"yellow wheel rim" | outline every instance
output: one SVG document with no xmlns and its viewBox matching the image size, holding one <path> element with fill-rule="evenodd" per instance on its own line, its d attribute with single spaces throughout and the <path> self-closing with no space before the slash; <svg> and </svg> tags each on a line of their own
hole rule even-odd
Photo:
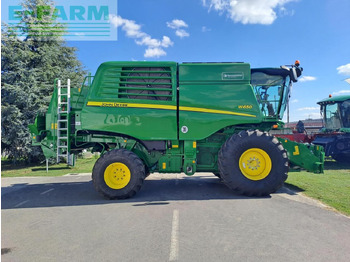
<svg viewBox="0 0 350 262">
<path fill-rule="evenodd" d="M 128 168 L 125 164 L 118 162 L 110 164 L 105 170 L 104 175 L 104 180 L 107 185 L 111 188 L 116 189 L 121 189 L 127 186 L 130 181 L 131 177 L 131 173 L 129 168 Z"/>
<path fill-rule="evenodd" d="M 239 167 L 241 171 L 244 176 L 251 180 L 261 180 L 268 176 L 271 170 L 272 166 L 271 158 L 269 156 L 264 150 L 257 148 L 253 148 L 246 150 L 241 156 L 239 160 Z"/>
</svg>

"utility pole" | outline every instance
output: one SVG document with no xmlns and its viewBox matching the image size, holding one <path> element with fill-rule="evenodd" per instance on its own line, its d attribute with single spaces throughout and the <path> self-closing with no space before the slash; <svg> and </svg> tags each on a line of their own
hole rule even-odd
<svg viewBox="0 0 350 262">
<path fill-rule="evenodd" d="M 287 124 L 289 124 L 289 100 L 288 98 L 287 107 Z"/>
</svg>

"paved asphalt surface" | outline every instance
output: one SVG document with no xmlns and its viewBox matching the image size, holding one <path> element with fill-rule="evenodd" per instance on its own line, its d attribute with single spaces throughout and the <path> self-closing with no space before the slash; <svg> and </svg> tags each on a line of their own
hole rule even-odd
<svg viewBox="0 0 350 262">
<path fill-rule="evenodd" d="M 154 174 L 147 178 L 142 189 L 134 198 L 121 201 L 106 200 L 96 193 L 91 182 L 91 175 L 85 174 L 56 177 L 24 178 L 2 178 L 1 204 L 2 232 L 2 261 L 178 261 L 328 261 L 350 261 L 350 219 L 332 211 L 312 200 L 285 189 L 266 198 L 252 198 L 235 195 L 216 177 L 208 173 L 188 177 L 174 174 L 168 175 Z"/>
</svg>

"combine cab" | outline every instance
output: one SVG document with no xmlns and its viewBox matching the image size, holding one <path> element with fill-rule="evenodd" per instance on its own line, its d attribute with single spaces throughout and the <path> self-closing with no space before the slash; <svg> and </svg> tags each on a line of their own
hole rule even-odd
<svg viewBox="0 0 350 262">
<path fill-rule="evenodd" d="M 321 132 L 315 135 L 315 140 L 314 138 L 313 144 L 323 146 L 325 151 L 325 155 L 333 157 L 336 161 L 343 162 L 350 162 L 350 96 L 348 95 L 346 96 L 330 97 L 317 103 L 321 106 L 321 112 L 323 116 L 324 126 L 321 130 Z"/>
<path fill-rule="evenodd" d="M 173 62 L 106 62 L 99 67 L 94 78 L 88 77 L 81 88 L 71 88 L 69 80 L 65 86 L 58 80 L 55 87 L 50 106 L 46 114 L 38 116 L 34 125 L 30 126 L 34 145 L 41 146 L 46 157 L 54 157 L 58 161 L 65 159 L 69 164 L 73 164 L 74 155 L 88 148 L 102 153 L 92 170 L 92 178 L 96 190 L 108 198 L 124 199 L 133 196 L 140 188 L 146 176 L 153 172 L 168 173 L 183 172 L 190 176 L 197 172 L 211 172 L 221 177 L 228 187 L 242 194 L 259 196 L 270 194 L 282 186 L 287 177 L 288 165 L 297 165 L 316 172 L 323 172 L 323 155 L 322 148 L 318 147 L 304 149 L 304 145 L 283 139 L 279 140 L 268 133 L 272 126 L 280 124 L 287 102 L 292 83 L 296 82 L 302 71 L 299 64 L 277 68 L 251 69 L 248 63 L 186 63 L 180 64 Z M 306 165 L 303 159 L 310 159 Z"/>
</svg>

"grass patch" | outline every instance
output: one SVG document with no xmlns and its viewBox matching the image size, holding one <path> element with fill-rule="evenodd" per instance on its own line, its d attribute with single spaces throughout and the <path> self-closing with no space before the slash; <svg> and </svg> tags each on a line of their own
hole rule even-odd
<svg viewBox="0 0 350 262">
<path fill-rule="evenodd" d="M 307 172 L 296 172 L 290 173 L 285 184 L 293 190 L 301 192 L 306 195 L 319 200 L 324 203 L 347 215 L 350 215 L 350 164 L 339 164 L 334 161 L 325 161 L 325 170 L 324 174 L 315 174 Z"/>
<path fill-rule="evenodd" d="M 95 158 L 91 158 L 87 159 L 77 159 L 75 167 L 69 166 L 65 163 L 56 164 L 52 165 L 49 165 L 49 173 L 46 172 L 46 167 L 45 163 L 41 165 L 30 165 L 20 164 L 14 165 L 8 161 L 1 161 L 2 166 L 1 169 L 1 177 L 13 177 L 36 176 L 61 176 L 70 173 L 91 173 L 96 160 Z"/>
</svg>

